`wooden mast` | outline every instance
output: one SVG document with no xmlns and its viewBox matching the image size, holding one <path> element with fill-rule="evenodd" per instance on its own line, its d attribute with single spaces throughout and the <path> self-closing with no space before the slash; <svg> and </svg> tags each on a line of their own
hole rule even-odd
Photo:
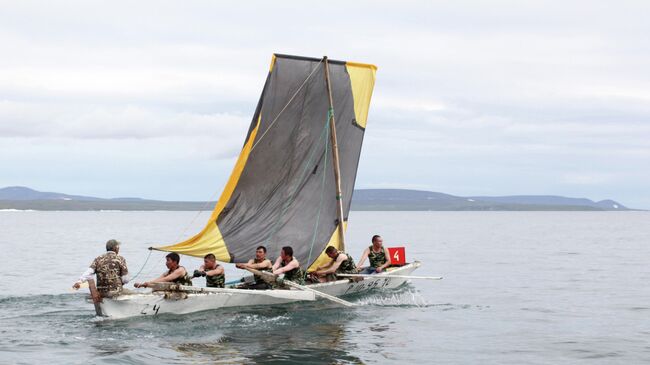
<svg viewBox="0 0 650 365">
<path fill-rule="evenodd" d="M 340 177 L 340 169 L 338 149 L 334 111 L 333 101 L 329 71 L 329 64 L 327 56 L 324 56 L 323 59 L 325 67 L 325 75 L 329 101 L 329 113 L 328 111 L 329 118 L 330 134 L 332 147 L 333 163 L 336 185 L 337 212 L 339 225 L 339 237 L 340 247 L 343 251 L 345 248 L 344 224 L 343 211 L 343 201 Z"/>
</svg>

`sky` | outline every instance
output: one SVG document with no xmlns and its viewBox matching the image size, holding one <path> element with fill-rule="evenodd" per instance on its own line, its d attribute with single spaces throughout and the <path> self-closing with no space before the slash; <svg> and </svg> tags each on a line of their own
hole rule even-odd
<svg viewBox="0 0 650 365">
<path fill-rule="evenodd" d="M 303 1 L 270 2 L 162 1 L 62 1 L 54 2 L 0 1 L 0 187 L 20 185 L 40 190 L 103 197 L 137 197 L 166 200 L 216 200 L 230 174 L 254 112 L 273 52 L 377 64 L 377 77 L 355 188 L 410 188 L 466 196 L 489 195 L 556 195 L 616 200 L 628 207 L 650 209 L 650 21 L 649 1 L 454 1 L 332 1 L 309 4 Z"/>
</svg>

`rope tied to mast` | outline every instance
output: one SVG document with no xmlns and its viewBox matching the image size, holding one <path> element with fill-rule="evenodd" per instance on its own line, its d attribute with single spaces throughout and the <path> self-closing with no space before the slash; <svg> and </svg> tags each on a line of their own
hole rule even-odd
<svg viewBox="0 0 650 365">
<path fill-rule="evenodd" d="M 328 110 L 328 121 L 330 121 L 333 117 L 334 119 L 334 108 L 332 107 L 331 106 Z"/>
</svg>

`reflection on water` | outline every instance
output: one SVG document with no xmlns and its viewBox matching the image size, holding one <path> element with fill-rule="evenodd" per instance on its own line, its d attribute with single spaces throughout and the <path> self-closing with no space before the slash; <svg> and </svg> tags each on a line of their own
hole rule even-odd
<svg viewBox="0 0 650 365">
<path fill-rule="evenodd" d="M 348 351 L 352 345 L 345 343 L 346 323 L 355 314 L 342 312 L 341 309 L 310 305 L 310 308 L 300 309 L 292 305 L 292 310 L 277 307 L 267 308 L 255 308 L 244 311 L 224 310 L 219 317 L 215 317 L 213 311 L 193 315 L 192 322 L 200 322 L 206 337 L 198 341 L 184 341 L 176 343 L 171 347 L 178 352 L 179 359 L 191 359 L 201 362 L 206 361 L 212 363 L 303 364 L 318 363 L 362 363 L 361 359 L 351 355 Z M 205 327 L 213 327 L 213 331 L 207 331 Z"/>
</svg>

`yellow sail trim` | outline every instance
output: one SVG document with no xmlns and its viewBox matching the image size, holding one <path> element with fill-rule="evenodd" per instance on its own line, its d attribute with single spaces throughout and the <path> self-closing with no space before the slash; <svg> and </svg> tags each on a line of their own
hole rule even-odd
<svg viewBox="0 0 650 365">
<path fill-rule="evenodd" d="M 276 61 L 276 57 L 274 53 L 272 56 L 272 60 L 271 60 L 269 72 L 272 72 L 274 66 Z"/>
<path fill-rule="evenodd" d="M 346 62 L 346 68 L 350 78 L 354 104 L 355 115 L 357 124 L 363 128 L 365 128 L 367 122 L 369 107 L 374 86 L 377 67 L 373 65 L 350 62 Z"/>
<path fill-rule="evenodd" d="M 317 267 L 324 266 L 329 263 L 332 259 L 324 253 L 328 245 L 329 246 L 334 246 L 338 250 L 342 250 L 344 249 L 341 244 L 339 237 L 339 230 L 338 226 L 332 235 L 327 245 L 313 264 L 308 268 L 308 272 L 316 271 Z M 344 233 L 347 229 L 347 220 L 344 223 Z"/>
<path fill-rule="evenodd" d="M 230 262 L 231 258 L 222 235 L 216 222 L 218 217 L 231 197 L 240 178 L 253 146 L 254 141 L 260 125 L 261 119 L 261 114 L 258 119 L 256 127 L 252 131 L 248 140 L 242 149 L 236 164 L 226 185 L 205 228 L 199 233 L 193 237 L 185 241 L 171 245 L 159 247 L 155 247 L 156 250 L 174 252 L 181 254 L 198 257 L 202 257 L 210 253 L 214 254 L 219 261 L 226 262 Z"/>
</svg>

